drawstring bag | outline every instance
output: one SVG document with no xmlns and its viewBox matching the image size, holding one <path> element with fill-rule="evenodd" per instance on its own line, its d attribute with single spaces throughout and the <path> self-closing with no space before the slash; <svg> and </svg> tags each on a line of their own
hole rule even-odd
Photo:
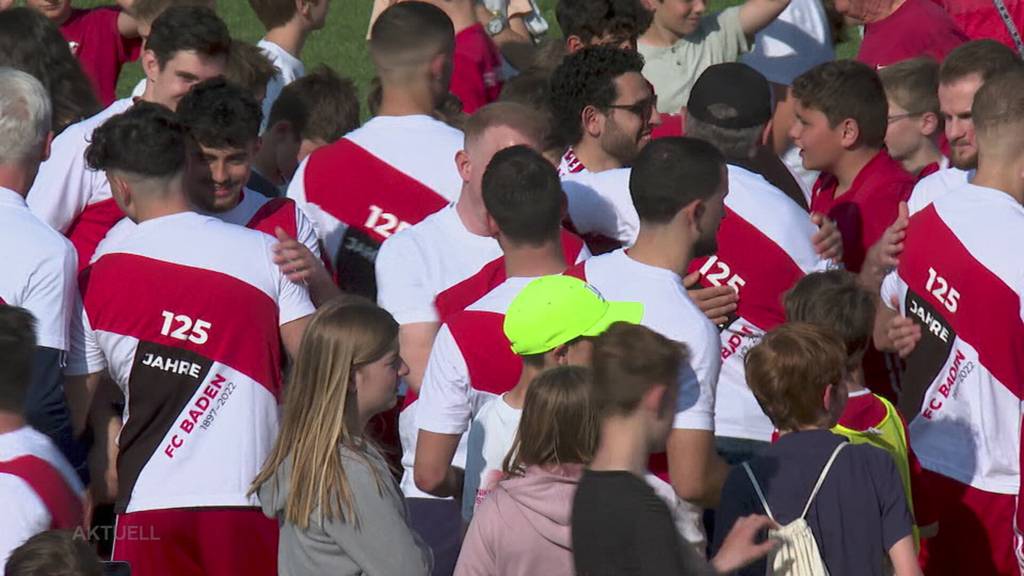
<svg viewBox="0 0 1024 576">
<path fill-rule="evenodd" d="M 810 506 L 817 494 L 837 456 L 848 443 L 844 442 L 836 447 L 823 469 L 808 499 L 801 515 L 796 519 L 778 529 L 769 529 L 769 537 L 780 542 L 779 547 L 770 555 L 766 572 L 768 576 L 828 576 L 829 572 L 822 558 L 814 535 L 805 519 Z M 761 488 L 748 464 L 744 461 L 743 466 L 767 515 L 778 524 L 772 513 Z"/>
</svg>

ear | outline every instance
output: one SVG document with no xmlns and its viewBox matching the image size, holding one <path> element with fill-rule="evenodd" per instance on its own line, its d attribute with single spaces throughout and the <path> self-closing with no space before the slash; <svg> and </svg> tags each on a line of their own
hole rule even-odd
<svg viewBox="0 0 1024 576">
<path fill-rule="evenodd" d="M 50 158 L 52 142 L 54 137 L 54 133 L 50 130 L 45 138 L 42 147 L 40 161 L 45 161 Z"/>
<path fill-rule="evenodd" d="M 594 138 L 598 138 L 603 133 L 606 117 L 602 112 L 592 105 L 587 105 L 581 112 L 581 120 L 584 133 L 589 135 Z"/>
<path fill-rule="evenodd" d="M 581 40 L 579 36 L 571 35 L 566 38 L 566 44 L 567 54 L 572 54 L 584 48 L 586 44 Z"/>
<path fill-rule="evenodd" d="M 443 52 L 433 57 L 430 63 L 430 73 L 432 78 L 436 79 L 440 79 L 444 76 L 449 56 L 448 52 Z"/>
<path fill-rule="evenodd" d="M 774 119 L 769 119 L 765 126 L 760 138 L 760 142 L 761 146 L 767 146 L 773 143 L 773 137 Z"/>
<path fill-rule="evenodd" d="M 459 150 L 455 156 L 455 163 L 460 176 L 464 182 L 469 182 L 471 179 L 472 162 L 466 150 Z"/>
<path fill-rule="evenodd" d="M 123 211 L 127 214 L 131 205 L 132 207 L 132 192 L 130 187 L 126 180 L 119 176 L 107 172 L 106 176 L 110 185 L 111 191 L 115 201 Z"/>
<path fill-rule="evenodd" d="M 553 350 L 549 352 L 553 357 L 554 362 L 559 366 L 563 366 L 568 364 L 568 360 L 569 346 L 564 344 L 557 347 Z"/>
<path fill-rule="evenodd" d="M 142 55 L 142 67 L 146 78 L 150 81 L 155 81 L 160 71 L 160 66 L 155 54 L 152 50 L 146 49 Z"/>
<path fill-rule="evenodd" d="M 646 392 L 641 399 L 640 406 L 646 411 L 656 415 L 660 415 L 667 391 L 668 387 L 664 385 L 656 385 Z"/>
<path fill-rule="evenodd" d="M 840 122 L 836 129 L 840 131 L 841 141 L 841 145 L 848 150 L 854 148 L 859 140 L 859 125 L 855 119 L 847 118 Z"/>
<path fill-rule="evenodd" d="M 935 113 L 929 112 L 925 112 L 920 118 L 919 131 L 920 129 L 921 134 L 927 137 L 934 137 L 939 128 L 939 118 Z"/>
</svg>

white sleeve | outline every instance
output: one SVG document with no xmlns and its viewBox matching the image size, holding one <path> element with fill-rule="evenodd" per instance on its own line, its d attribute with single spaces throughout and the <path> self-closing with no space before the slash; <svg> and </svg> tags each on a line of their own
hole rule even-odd
<svg viewBox="0 0 1024 576">
<path fill-rule="evenodd" d="M 419 429 L 442 434 L 462 434 L 467 430 L 473 416 L 473 400 L 471 394 L 468 368 L 464 358 L 447 325 L 442 325 L 434 342 L 425 372 L 419 395 L 416 424 Z"/>
<path fill-rule="evenodd" d="M 428 274 L 424 261 L 409 229 L 387 238 L 378 251 L 375 266 L 379 305 L 390 313 L 401 325 L 428 322 L 437 322 L 439 318 L 434 302 L 437 295 L 427 284 Z"/>
<path fill-rule="evenodd" d="M 0 479 L 0 506 L 5 511 L 0 520 L 0 566 L 5 566 L 9 555 L 31 537 L 47 530 L 52 522 L 51 516 L 39 496 L 21 479 L 12 475 L 2 475 Z"/>
<path fill-rule="evenodd" d="M 635 242 L 639 228 L 639 218 L 633 205 L 628 186 L 630 169 L 617 169 L 595 174 L 588 173 L 569 175 L 561 181 L 567 198 L 569 215 L 574 226 L 580 234 L 598 234 L 615 240 L 626 245 L 631 245 Z"/>
<path fill-rule="evenodd" d="M 309 249 L 318 258 L 322 257 L 319 240 L 314 226 L 311 220 L 296 202 L 296 223 L 297 239 Z"/>
<path fill-rule="evenodd" d="M 84 307 L 81 295 L 76 291 L 72 310 L 69 337 L 70 337 L 67 366 L 65 368 L 65 374 L 71 376 L 93 374 L 102 371 L 107 368 L 107 361 L 99 344 Z"/>
<path fill-rule="evenodd" d="M 279 311 L 279 325 L 283 325 L 295 320 L 309 315 L 315 312 L 315 308 L 311 302 L 308 289 L 305 285 L 289 281 L 280 271 L 277 265 L 273 263 L 270 255 L 273 254 L 272 246 L 276 243 L 276 239 L 265 235 L 261 236 L 266 245 L 265 252 L 270 269 L 276 280 L 278 291 L 277 303 Z"/>
<path fill-rule="evenodd" d="M 22 306 L 31 312 L 36 318 L 38 346 L 67 351 L 71 311 L 74 305 L 76 290 L 77 256 L 70 242 L 61 237 L 63 252 L 41 262 L 31 276 L 30 281 Z"/>
<path fill-rule="evenodd" d="M 720 338 L 713 326 L 708 326 L 702 331 L 703 337 L 698 341 L 686 342 L 691 353 L 690 361 L 683 369 L 680 378 L 680 385 L 677 401 L 677 409 L 672 428 L 714 431 L 715 400 L 718 380 L 721 369 Z"/>
<path fill-rule="evenodd" d="M 316 205 L 307 201 L 304 182 L 306 166 L 308 165 L 309 156 L 300 163 L 287 188 L 286 196 L 294 201 L 304 213 L 313 227 L 316 235 L 323 243 L 323 247 L 327 252 L 330 261 L 334 262 L 334 258 L 339 252 L 343 237 L 347 230 L 347 226 L 339 220 Z"/>
<path fill-rule="evenodd" d="M 105 184 L 105 173 L 90 170 L 86 164 L 84 154 L 88 143 L 82 129 L 77 126 L 72 126 L 52 141 L 50 157 L 41 164 L 35 180 L 25 200 L 33 213 L 57 231 L 64 233 L 75 219 L 79 216 L 89 203 L 95 188 Z"/>
<path fill-rule="evenodd" d="M 900 313 L 904 313 L 903 308 L 908 286 L 903 279 L 899 276 L 897 271 L 893 271 L 888 274 L 884 278 L 881 286 L 880 295 L 883 305 Z M 894 299 L 897 303 L 898 307 L 894 309 L 892 302 Z"/>
</svg>

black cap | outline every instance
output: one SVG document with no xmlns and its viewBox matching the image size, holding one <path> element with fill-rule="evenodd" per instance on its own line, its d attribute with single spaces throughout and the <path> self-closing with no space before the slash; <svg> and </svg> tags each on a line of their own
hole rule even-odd
<svg viewBox="0 0 1024 576">
<path fill-rule="evenodd" d="M 686 111 L 695 118 L 706 123 L 728 129 L 740 129 L 762 125 L 772 117 L 771 89 L 765 77 L 754 69 L 742 63 L 723 63 L 708 67 L 699 77 L 691 90 Z"/>
</svg>

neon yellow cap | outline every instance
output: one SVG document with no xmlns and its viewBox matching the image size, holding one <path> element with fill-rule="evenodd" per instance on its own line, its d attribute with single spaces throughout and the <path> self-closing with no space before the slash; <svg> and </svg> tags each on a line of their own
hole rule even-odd
<svg viewBox="0 0 1024 576">
<path fill-rule="evenodd" d="M 545 353 L 582 336 L 599 336 L 614 322 L 623 321 L 635 324 L 641 321 L 643 314 L 643 304 L 636 302 L 610 302 L 604 299 L 597 290 L 585 282 L 574 277 L 561 275 L 541 277 L 529 283 L 515 298 L 509 307 L 504 320 L 504 331 L 515 353 L 519 355 L 529 355 Z"/>
</svg>

